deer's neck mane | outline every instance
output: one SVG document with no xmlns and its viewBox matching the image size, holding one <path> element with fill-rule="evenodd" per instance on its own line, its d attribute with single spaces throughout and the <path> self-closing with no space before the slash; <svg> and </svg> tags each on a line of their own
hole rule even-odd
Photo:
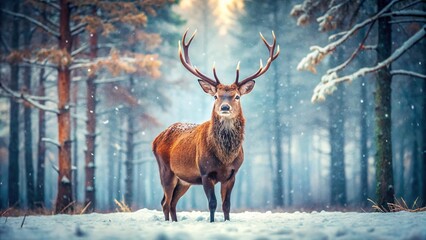
<svg viewBox="0 0 426 240">
<path fill-rule="evenodd" d="M 210 143 L 215 146 L 217 157 L 224 163 L 233 161 L 237 154 L 240 152 L 244 137 L 244 133 L 245 119 L 241 113 L 239 116 L 233 119 L 228 119 L 215 115 L 212 116 L 211 123 L 211 135 Z"/>
</svg>

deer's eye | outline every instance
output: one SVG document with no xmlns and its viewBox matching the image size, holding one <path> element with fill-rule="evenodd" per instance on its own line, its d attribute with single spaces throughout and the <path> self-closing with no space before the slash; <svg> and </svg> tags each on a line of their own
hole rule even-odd
<svg viewBox="0 0 426 240">
<path fill-rule="evenodd" d="M 241 99 L 240 98 L 240 96 L 238 95 L 234 98 L 237 100 Z"/>
<path fill-rule="evenodd" d="M 218 97 L 215 95 L 214 98 L 216 101 Z"/>
</svg>

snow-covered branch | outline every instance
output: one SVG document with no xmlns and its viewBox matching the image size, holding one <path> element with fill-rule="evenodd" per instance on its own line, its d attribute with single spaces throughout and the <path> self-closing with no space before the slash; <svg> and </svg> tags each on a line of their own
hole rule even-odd
<svg viewBox="0 0 426 240">
<path fill-rule="evenodd" d="M 376 50 L 377 49 L 377 45 L 364 45 L 363 48 L 365 50 Z"/>
<path fill-rule="evenodd" d="M 72 65 L 71 64 L 70 70 L 72 70 L 80 68 L 89 68 L 100 63 L 104 61 L 111 61 L 111 58 L 107 57 L 99 57 L 97 58 L 92 60 L 84 59 L 75 60 Z M 118 61 L 119 60 L 128 63 L 136 63 L 138 60 L 136 58 L 128 57 L 119 57 Z"/>
<path fill-rule="evenodd" d="M 109 78 L 105 78 L 97 80 L 94 81 L 95 84 L 113 83 L 116 82 L 125 81 L 129 79 L 128 76 L 121 76 L 119 77 Z"/>
<path fill-rule="evenodd" d="M 50 158 L 49 160 L 51 164 L 53 169 L 59 174 L 59 167 L 56 165 L 55 164 Z"/>
<path fill-rule="evenodd" d="M 60 26 L 58 26 L 60 25 L 56 23 L 51 21 L 47 18 L 45 18 L 44 21 L 45 21 L 54 27 L 58 29 L 59 29 Z"/>
<path fill-rule="evenodd" d="M 82 52 L 87 49 L 88 49 L 89 45 L 87 44 L 83 44 L 81 47 L 75 50 L 71 53 L 72 58 L 73 57 L 78 54 Z"/>
<path fill-rule="evenodd" d="M 147 158 L 147 159 L 132 161 L 131 163 L 135 165 L 148 163 L 152 162 L 153 164 L 155 161 L 155 159 L 153 158 Z M 127 161 L 122 161 L 125 162 Z"/>
<path fill-rule="evenodd" d="M 331 94 L 336 88 L 335 84 L 346 81 L 351 81 L 368 73 L 375 72 L 382 68 L 389 66 L 393 62 L 397 59 L 410 48 L 426 36 L 426 25 L 423 25 L 421 29 L 415 34 L 402 44 L 402 46 L 397 49 L 386 59 L 373 67 L 364 67 L 349 75 L 338 77 L 336 72 L 328 73 L 322 77 L 321 82 L 315 87 L 313 95 L 311 101 L 314 102 L 326 99 L 324 95 Z"/>
<path fill-rule="evenodd" d="M 7 87 L 4 83 L 0 81 L 0 88 L 2 89 L 13 98 L 22 99 L 37 108 L 47 112 L 51 112 L 57 114 L 59 114 L 59 111 L 57 109 L 53 109 L 48 107 L 45 105 L 39 103 L 29 95 L 24 93 L 18 93 L 14 91 Z M 36 97 L 34 96 L 32 97 L 39 98 L 38 100 L 43 97 Z"/>
<path fill-rule="evenodd" d="M 59 67 L 56 65 L 45 62 L 40 62 L 36 60 L 24 59 L 26 58 L 20 60 L 22 60 L 22 63 L 18 64 L 21 66 L 32 66 L 44 68 L 48 67 L 51 68 L 57 69 Z"/>
<path fill-rule="evenodd" d="M 60 10 L 60 6 L 59 5 L 54 3 L 50 1 L 44 0 L 39 0 L 39 2 L 40 2 L 47 5 L 48 6 L 49 6 L 55 9 L 56 10 Z"/>
<path fill-rule="evenodd" d="M 41 141 L 49 143 L 54 145 L 59 148 L 61 147 L 60 143 L 56 140 L 49 138 L 42 138 Z"/>
<path fill-rule="evenodd" d="M 99 44 L 98 46 L 98 49 L 105 48 L 111 49 L 113 48 L 117 48 L 122 47 L 120 46 L 124 44 L 121 43 L 107 43 L 103 44 Z"/>
<path fill-rule="evenodd" d="M 419 73 L 411 71 L 403 70 L 393 70 L 389 72 L 391 73 L 389 74 L 394 75 L 406 75 L 415 77 L 419 78 L 426 79 L 426 75 L 424 74 Z"/>
<path fill-rule="evenodd" d="M 85 30 L 85 29 L 87 25 L 87 23 L 81 23 L 75 26 L 71 29 L 71 33 L 73 36 L 77 35 Z"/>
<path fill-rule="evenodd" d="M 370 24 L 369 28 L 367 32 L 361 42 L 358 47 L 346 61 L 338 66 L 334 68 L 327 71 L 327 74 L 331 74 L 332 72 L 336 72 L 336 73 L 346 67 L 358 54 L 363 48 L 364 44 L 368 37 L 372 29 L 373 25 L 374 24 Z"/>
<path fill-rule="evenodd" d="M 385 7 L 378 13 L 372 17 L 367 19 L 362 22 L 355 25 L 348 31 L 347 31 L 337 40 L 331 43 L 324 47 L 313 46 L 309 49 L 313 52 L 310 53 L 300 61 L 297 67 L 297 70 L 307 70 L 316 73 L 315 66 L 319 64 L 324 58 L 326 56 L 332 52 L 340 45 L 344 43 L 351 36 L 360 29 L 368 25 L 373 23 L 384 14 L 395 4 L 400 0 L 394 0 Z M 339 34 L 335 37 L 340 36 Z"/>
<path fill-rule="evenodd" d="M 3 11 L 3 12 L 12 16 L 20 18 L 27 20 L 32 23 L 36 25 L 44 30 L 49 33 L 58 38 L 60 35 L 58 32 L 50 28 L 44 24 L 40 22 L 35 19 L 23 14 L 13 12 L 8 10 L 2 9 L 0 10 Z"/>
<path fill-rule="evenodd" d="M 407 23 L 411 23 L 416 22 L 425 23 L 426 21 L 426 19 L 420 19 L 406 18 L 408 19 L 403 19 L 393 20 L 389 21 L 390 24 L 394 24 Z"/>
<path fill-rule="evenodd" d="M 415 10 L 405 10 L 403 11 L 395 11 L 388 13 L 383 14 L 382 17 L 419 17 L 424 18 L 426 17 L 426 13 L 425 11 Z"/>
<path fill-rule="evenodd" d="M 344 35 L 348 32 L 347 31 L 344 31 L 337 33 L 329 36 L 328 40 L 331 41 L 335 40 L 336 38 Z"/>
</svg>

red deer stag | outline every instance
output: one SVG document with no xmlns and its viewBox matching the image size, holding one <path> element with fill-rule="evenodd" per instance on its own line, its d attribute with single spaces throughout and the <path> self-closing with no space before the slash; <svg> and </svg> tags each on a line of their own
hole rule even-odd
<svg viewBox="0 0 426 240">
<path fill-rule="evenodd" d="M 202 73 L 195 67 L 191 63 L 188 52 L 189 46 L 195 35 L 195 31 L 188 42 L 185 41 L 188 30 L 183 34 L 182 45 L 179 41 L 179 53 L 181 62 L 186 69 L 198 78 L 201 88 L 215 99 L 214 106 L 210 120 L 201 124 L 195 124 L 175 123 L 157 136 L 153 142 L 153 151 L 158 163 L 164 195 L 161 202 L 166 222 L 171 215 L 172 221 L 177 221 L 176 206 L 178 201 L 192 184 L 202 184 L 207 197 L 210 214 L 210 221 L 214 223 L 214 215 L 217 205 L 214 187 L 217 182 L 221 182 L 221 192 L 223 212 L 225 221 L 229 220 L 230 204 L 230 197 L 234 184 L 235 176 L 243 161 L 243 144 L 245 122 L 240 101 L 240 97 L 251 92 L 255 84 L 254 80 L 266 72 L 272 63 L 279 55 L 279 45 L 275 54 L 276 40 L 273 32 L 273 45 L 269 44 L 261 34 L 260 35 L 269 52 L 269 57 L 265 66 L 260 62 L 260 67 L 255 73 L 239 82 L 239 64 L 237 65 L 235 82 L 230 85 L 222 84 L 217 77 L 214 65 L 213 72 L 215 80 L 213 80 Z"/>
</svg>

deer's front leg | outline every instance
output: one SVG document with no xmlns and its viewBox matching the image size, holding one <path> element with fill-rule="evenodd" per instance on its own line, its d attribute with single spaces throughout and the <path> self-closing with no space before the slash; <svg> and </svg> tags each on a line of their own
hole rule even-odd
<svg viewBox="0 0 426 240">
<path fill-rule="evenodd" d="M 222 183 L 221 186 L 222 207 L 222 208 L 224 215 L 224 220 L 230 220 L 229 214 L 230 212 L 230 203 L 231 193 L 234 185 L 235 179 L 235 177 L 233 176 L 227 181 Z"/>
<path fill-rule="evenodd" d="M 205 175 L 203 176 L 202 177 L 202 184 L 206 195 L 208 200 L 210 213 L 210 222 L 214 222 L 214 214 L 217 206 L 217 202 L 214 189 L 215 180 L 210 176 L 209 175 Z"/>
</svg>

